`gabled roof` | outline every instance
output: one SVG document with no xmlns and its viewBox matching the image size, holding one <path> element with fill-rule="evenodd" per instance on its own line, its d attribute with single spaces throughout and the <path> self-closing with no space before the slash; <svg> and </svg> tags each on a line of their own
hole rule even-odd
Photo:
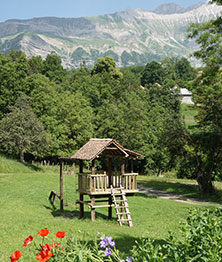
<svg viewBox="0 0 222 262">
<path fill-rule="evenodd" d="M 116 156 L 128 158 L 129 157 L 139 158 L 143 158 L 144 156 L 140 154 L 133 151 L 127 149 L 122 146 L 113 139 L 102 139 L 92 138 L 71 157 L 72 159 L 87 160 L 92 160 L 99 156 L 99 155 L 104 156 Z"/>
</svg>

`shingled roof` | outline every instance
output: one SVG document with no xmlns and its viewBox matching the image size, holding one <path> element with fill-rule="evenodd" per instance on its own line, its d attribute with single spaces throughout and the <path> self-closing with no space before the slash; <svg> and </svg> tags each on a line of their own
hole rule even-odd
<svg viewBox="0 0 222 262">
<path fill-rule="evenodd" d="M 113 139 L 107 138 L 109 139 L 104 139 L 92 138 L 71 157 L 72 159 L 87 160 L 92 160 L 99 156 L 118 156 L 128 158 L 128 157 L 139 158 L 143 158 L 144 156 L 140 154 L 125 148 Z"/>
</svg>

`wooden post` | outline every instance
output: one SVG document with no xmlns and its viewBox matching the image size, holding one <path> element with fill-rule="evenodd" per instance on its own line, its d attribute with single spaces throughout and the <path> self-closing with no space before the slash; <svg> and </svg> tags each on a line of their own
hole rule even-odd
<svg viewBox="0 0 222 262">
<path fill-rule="evenodd" d="M 108 204 L 110 205 L 108 208 L 108 219 L 112 219 L 112 205 L 111 207 L 112 203 L 112 196 L 110 195 L 108 200 Z"/>
<path fill-rule="evenodd" d="M 133 173 L 133 159 L 131 159 L 131 173 Z"/>
<path fill-rule="evenodd" d="M 91 221 L 95 221 L 96 217 L 95 214 L 96 214 L 94 206 L 95 206 L 95 197 L 93 196 L 89 197 L 91 198 Z"/>
<path fill-rule="evenodd" d="M 125 160 L 126 159 L 122 158 L 121 169 L 121 174 L 124 175 L 125 173 Z"/>
<path fill-rule="evenodd" d="M 122 158 L 121 167 L 121 172 L 122 180 L 121 178 L 123 188 L 125 188 L 125 176 L 124 178 L 125 170 L 125 158 Z"/>
<path fill-rule="evenodd" d="M 84 217 L 84 203 L 83 205 L 84 198 L 84 194 L 80 193 L 80 202 L 81 200 L 80 205 L 80 219 Z"/>
<path fill-rule="evenodd" d="M 96 173 L 95 160 L 94 158 L 92 161 L 92 175 L 95 175 Z"/>
<path fill-rule="evenodd" d="M 110 188 L 112 185 L 112 157 L 109 157 L 108 162 L 108 169 L 109 183 L 108 181 L 109 185 L 108 187 Z M 112 219 L 112 205 L 111 207 L 112 201 L 112 197 L 110 194 L 108 201 L 108 202 L 110 206 L 108 208 L 108 218 L 111 219 Z"/>
<path fill-rule="evenodd" d="M 63 162 L 64 161 L 60 160 L 60 212 L 63 212 Z"/>
<path fill-rule="evenodd" d="M 79 173 L 83 173 L 83 160 L 80 160 L 79 163 Z"/>
<path fill-rule="evenodd" d="M 112 157 L 109 157 L 108 162 L 108 169 L 109 183 L 109 187 L 111 187 L 112 183 Z"/>
</svg>

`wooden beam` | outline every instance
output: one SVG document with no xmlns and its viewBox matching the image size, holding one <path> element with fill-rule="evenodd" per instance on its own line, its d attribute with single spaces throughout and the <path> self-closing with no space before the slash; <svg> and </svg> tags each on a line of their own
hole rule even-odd
<svg viewBox="0 0 222 262">
<path fill-rule="evenodd" d="M 109 183 L 109 188 L 112 184 L 112 157 L 109 157 L 108 162 L 108 169 Z"/>
<path fill-rule="evenodd" d="M 124 175 L 125 173 L 125 160 L 126 159 L 122 158 L 121 167 L 121 175 Z"/>
<path fill-rule="evenodd" d="M 131 161 L 131 173 L 133 173 L 133 159 L 129 160 Z"/>
<path fill-rule="evenodd" d="M 63 202 L 63 162 L 64 161 L 60 160 L 60 210 L 62 213 L 64 209 Z"/>
<path fill-rule="evenodd" d="M 94 158 L 92 161 L 92 175 L 95 175 L 96 173 L 95 160 Z"/>
<path fill-rule="evenodd" d="M 112 219 L 112 206 L 114 205 L 112 203 L 113 199 L 112 201 L 112 197 L 110 194 L 108 202 L 108 219 Z"/>
<path fill-rule="evenodd" d="M 95 197 L 92 196 L 91 199 L 91 221 L 95 221 L 96 217 L 95 206 L 94 208 L 95 204 Z"/>
<path fill-rule="evenodd" d="M 84 203 L 83 205 L 84 199 L 84 194 L 80 193 L 80 219 L 84 217 Z"/>
</svg>

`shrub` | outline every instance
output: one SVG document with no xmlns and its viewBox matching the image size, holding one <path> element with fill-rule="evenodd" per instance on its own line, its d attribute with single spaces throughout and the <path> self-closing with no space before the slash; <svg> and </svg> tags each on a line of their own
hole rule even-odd
<svg viewBox="0 0 222 262">
<path fill-rule="evenodd" d="M 134 262 L 143 262 L 147 261 L 152 262 L 156 261 L 185 262 L 195 261 L 202 262 L 200 261 L 209 262 L 218 262 L 222 261 L 222 209 L 209 209 L 201 210 L 195 209 L 190 211 L 185 223 L 181 227 L 181 238 L 179 239 L 170 234 L 165 244 L 158 244 L 149 239 L 142 239 L 138 242 L 136 244 L 133 249 Z"/>
</svg>

